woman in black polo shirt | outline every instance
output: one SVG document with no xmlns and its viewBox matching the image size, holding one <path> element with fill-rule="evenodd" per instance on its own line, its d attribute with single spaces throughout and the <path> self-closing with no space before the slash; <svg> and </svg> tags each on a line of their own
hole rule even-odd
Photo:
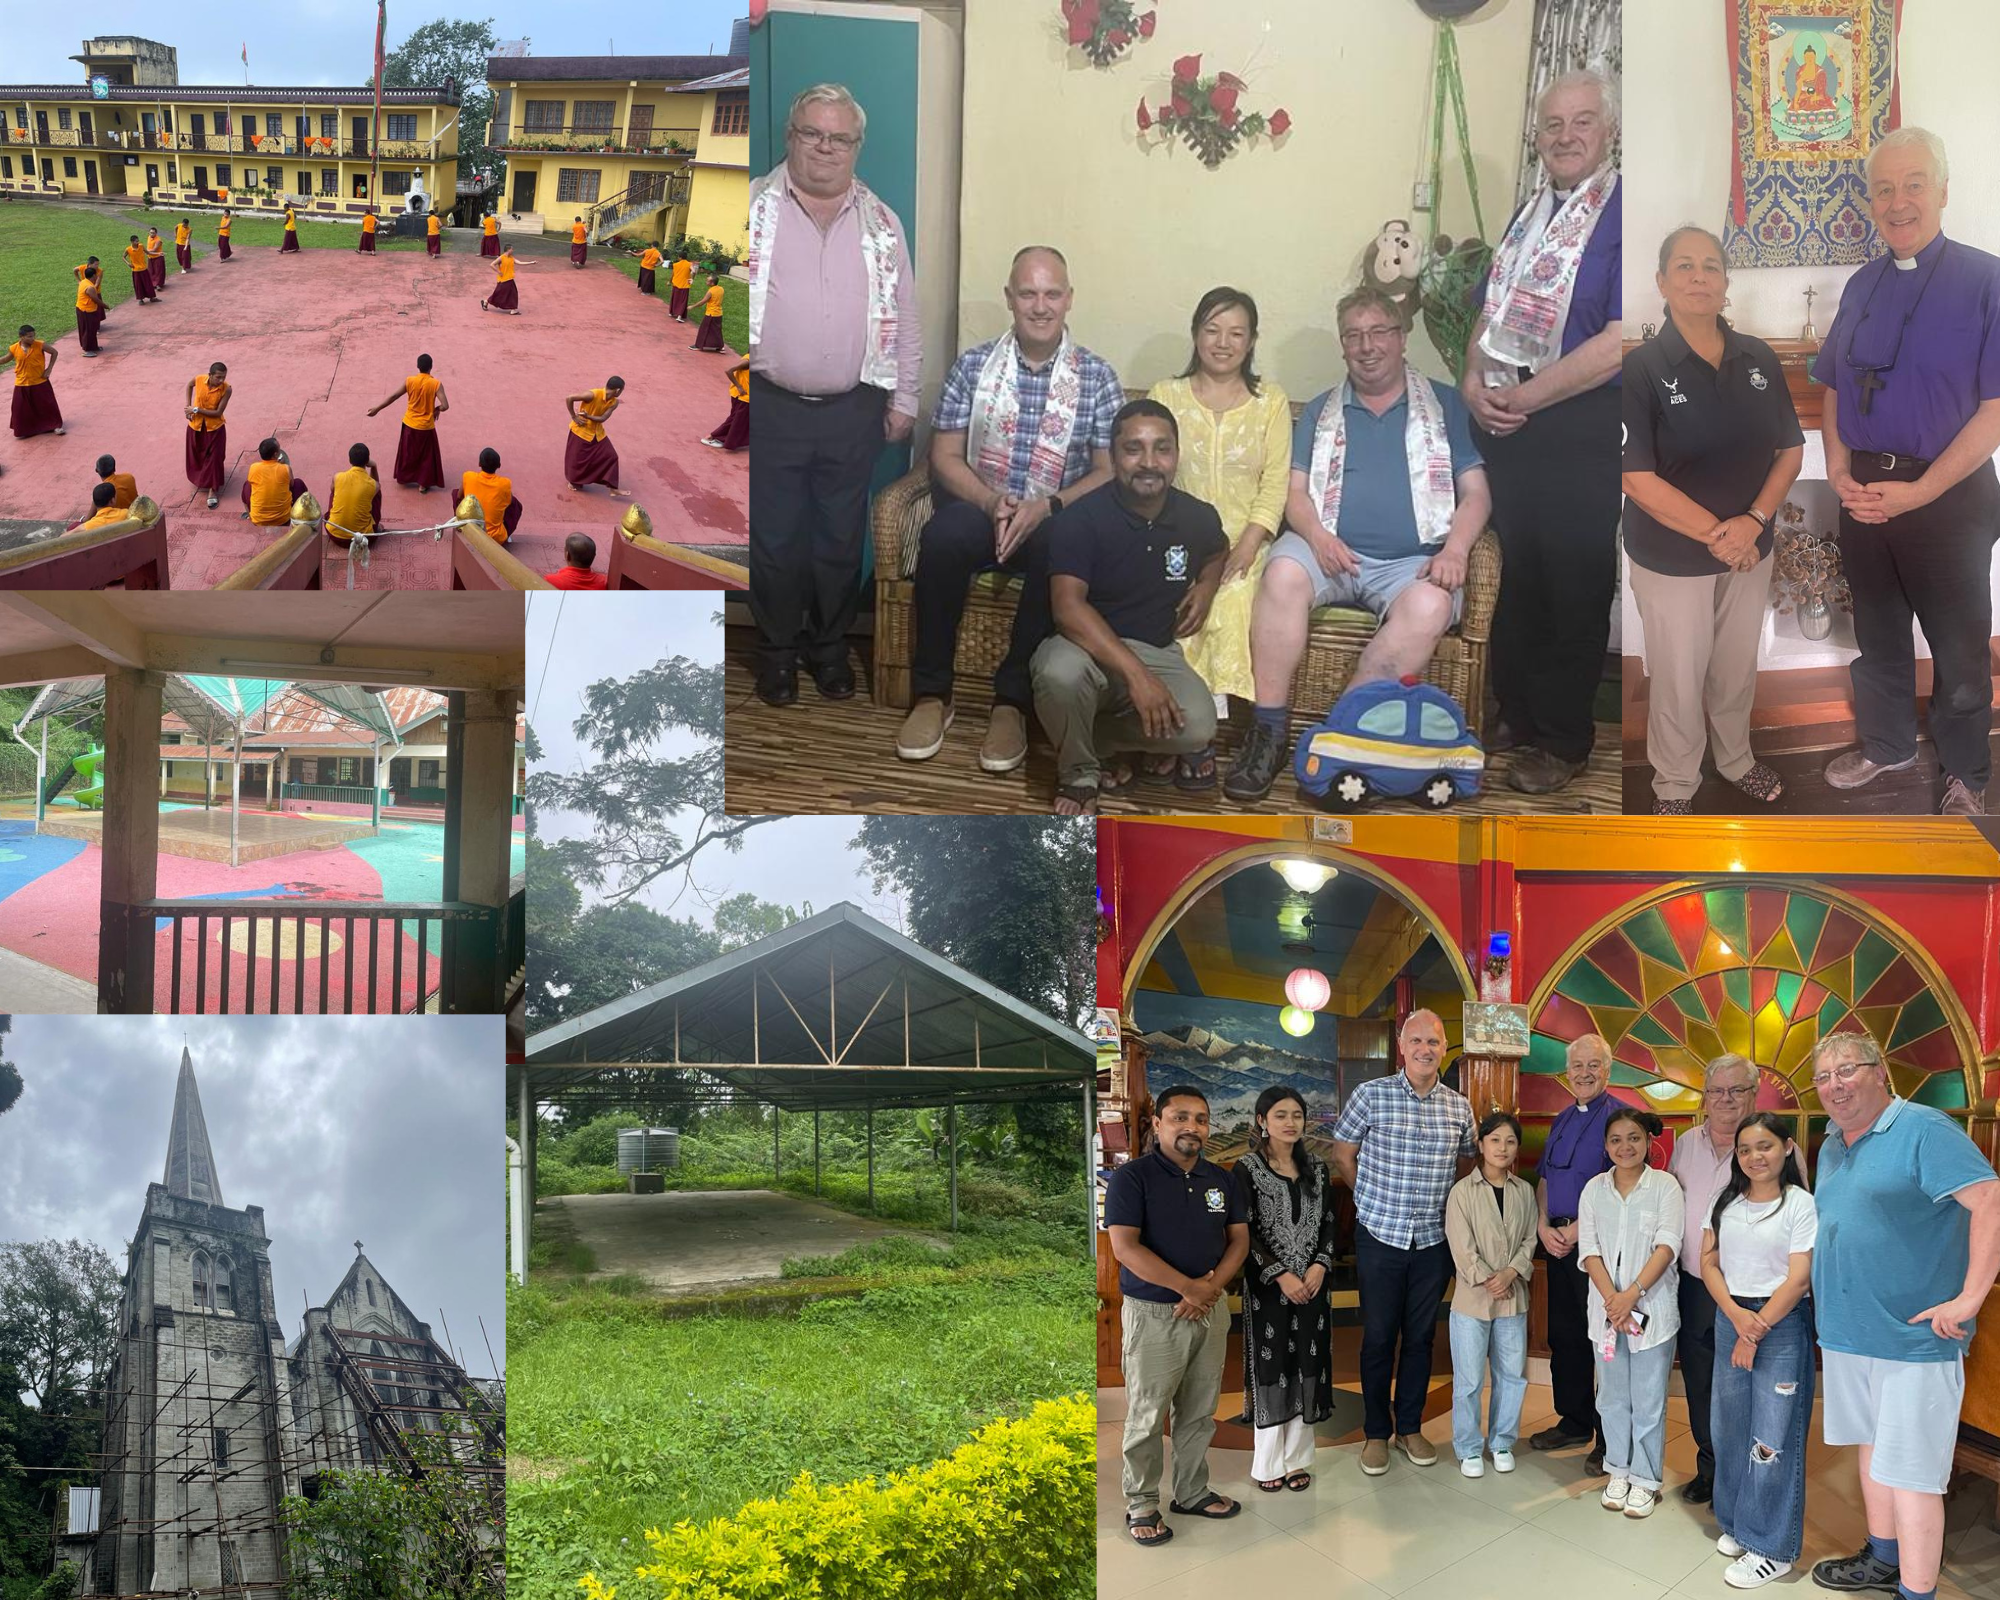
<svg viewBox="0 0 2000 1600">
<path fill-rule="evenodd" d="M 1706 745 L 1720 774 L 1753 800 L 1774 803 L 1783 791 L 1778 774 L 1755 758 L 1749 735 L 1758 648 L 1771 575 L 1772 521 L 1800 470 L 1804 437 L 1777 358 L 1765 343 L 1735 330 L 1721 316 L 1728 280 L 1719 239 L 1689 225 L 1672 232 L 1661 245 L 1657 280 L 1669 318 L 1659 335 L 1624 357 L 1623 531 L 1631 588 L 1644 626 L 1649 680 L 1647 744 L 1657 815 L 1690 815 Z"/>
</svg>

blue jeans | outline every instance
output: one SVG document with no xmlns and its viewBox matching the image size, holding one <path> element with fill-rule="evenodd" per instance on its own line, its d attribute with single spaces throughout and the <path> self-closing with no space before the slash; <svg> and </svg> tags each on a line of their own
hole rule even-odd
<svg viewBox="0 0 2000 1600">
<path fill-rule="evenodd" d="M 1613 1359 L 1607 1363 L 1594 1354 L 1597 1376 L 1597 1406 L 1604 1432 L 1607 1476 L 1658 1492 L 1662 1484 L 1665 1403 L 1675 1348 L 1671 1340 L 1638 1352 L 1632 1351 L 1627 1334 L 1619 1333 Z"/>
<path fill-rule="evenodd" d="M 1517 1435 L 1526 1382 L 1527 1317 L 1523 1314 L 1485 1320 L 1453 1312 L 1448 1321 L 1453 1368 L 1453 1449 L 1460 1460 L 1479 1458 L 1483 1447 L 1497 1453 L 1511 1451 Z M 1480 1399 L 1490 1356 L 1492 1381 L 1483 1441 L 1480 1423 Z"/>
<path fill-rule="evenodd" d="M 1738 1340 L 1733 1326 L 1719 1310 L 1716 1316 L 1711 1425 L 1716 1461 L 1713 1506 L 1719 1526 L 1747 1550 L 1784 1562 L 1796 1561 L 1802 1546 L 1807 1437 L 1815 1393 L 1813 1316 L 1809 1297 L 1793 1308 L 1757 1345 L 1753 1367 L 1744 1371 L 1730 1362 Z M 1738 1300 L 1746 1310 L 1762 1309 L 1764 1299 Z"/>
</svg>

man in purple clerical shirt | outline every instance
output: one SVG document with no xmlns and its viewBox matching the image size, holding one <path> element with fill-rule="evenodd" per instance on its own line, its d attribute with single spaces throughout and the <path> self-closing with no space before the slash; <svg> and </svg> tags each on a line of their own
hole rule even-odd
<svg viewBox="0 0 2000 1600">
<path fill-rule="evenodd" d="M 1565 1079 L 1576 1101 L 1553 1121 L 1538 1165 L 1539 1238 L 1548 1269 L 1547 1320 L 1552 1396 L 1558 1414 L 1556 1423 L 1530 1438 L 1534 1450 L 1554 1450 L 1589 1443 L 1586 1468 L 1595 1475 L 1602 1467 L 1603 1437 L 1595 1402 L 1593 1358 L 1588 1331 L 1589 1282 L 1575 1255 L 1583 1185 L 1611 1165 L 1605 1147 L 1605 1124 L 1616 1103 L 1608 1092 L 1612 1059 L 1610 1046 L 1602 1036 L 1590 1032 L 1569 1042 Z"/>
<path fill-rule="evenodd" d="M 1943 236 L 1941 214 L 1948 198 L 1948 164 L 1942 141 L 1926 130 L 1906 126 L 1887 135 L 1871 152 L 1866 167 L 1871 214 L 1890 253 L 1852 274 L 1812 372 L 1827 387 L 1822 422 L 1828 476 L 1841 501 L 1838 543 L 1850 591 L 1859 656 L 1850 667 L 1860 747 L 1837 756 L 1825 770 L 1830 785 L 1857 789 L 1884 773 L 1910 768 L 1917 761 L 1913 619 L 1923 630 L 1935 667 L 1928 719 L 1943 777 L 1938 810 L 1947 815 L 1983 815 L 1992 722 L 1990 665 L 1992 548 L 2000 528 L 2000 483 L 1992 460 L 2000 444 L 2000 258 Z"/>
<path fill-rule="evenodd" d="M 804 662 L 823 698 L 840 700 L 855 693 L 846 637 L 857 610 L 870 478 L 884 446 L 909 439 L 917 411 L 923 352 L 912 266 L 902 220 L 856 176 L 867 115 L 844 86 L 821 83 L 797 95 L 785 129 L 786 161 L 752 185 L 750 200 L 750 377 L 759 437 L 749 490 L 749 600 L 761 640 L 756 692 L 770 706 L 791 706 L 797 699 L 797 667 Z"/>
</svg>

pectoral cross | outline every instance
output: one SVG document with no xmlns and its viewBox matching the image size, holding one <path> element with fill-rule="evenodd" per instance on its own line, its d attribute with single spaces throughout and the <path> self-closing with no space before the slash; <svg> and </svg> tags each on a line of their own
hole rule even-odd
<svg viewBox="0 0 2000 1600">
<path fill-rule="evenodd" d="M 1873 392 L 1886 386 L 1875 368 L 1860 368 L 1856 386 L 1860 389 L 1860 410 L 1863 416 L 1870 414 Z"/>
</svg>

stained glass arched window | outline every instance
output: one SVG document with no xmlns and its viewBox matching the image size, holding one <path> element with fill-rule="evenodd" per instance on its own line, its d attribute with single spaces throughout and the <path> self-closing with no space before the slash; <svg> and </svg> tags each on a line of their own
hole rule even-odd
<svg viewBox="0 0 2000 1600">
<path fill-rule="evenodd" d="M 1881 1046 L 1899 1093 L 1944 1109 L 1968 1105 L 1967 1061 L 1954 1022 L 1964 1023 L 1957 1001 L 1894 930 L 1820 892 L 1789 885 L 1734 881 L 1722 886 L 1682 890 L 1636 907 L 1565 960 L 1533 1017 L 1534 1034 L 1522 1081 L 1523 1109 L 1543 1110 L 1527 1076 L 1561 1074 L 1567 1042 L 1587 1032 L 1598 1032 L 1613 1045 L 1613 1084 L 1640 1089 L 1661 1111 L 1696 1113 L 1704 1063 L 1726 1051 L 1748 1056 L 1764 1070 L 1759 1103 L 1767 1107 L 1820 1109 L 1809 1083 L 1811 1047 L 1820 1036 L 1837 1030 L 1867 1033 Z"/>
</svg>

